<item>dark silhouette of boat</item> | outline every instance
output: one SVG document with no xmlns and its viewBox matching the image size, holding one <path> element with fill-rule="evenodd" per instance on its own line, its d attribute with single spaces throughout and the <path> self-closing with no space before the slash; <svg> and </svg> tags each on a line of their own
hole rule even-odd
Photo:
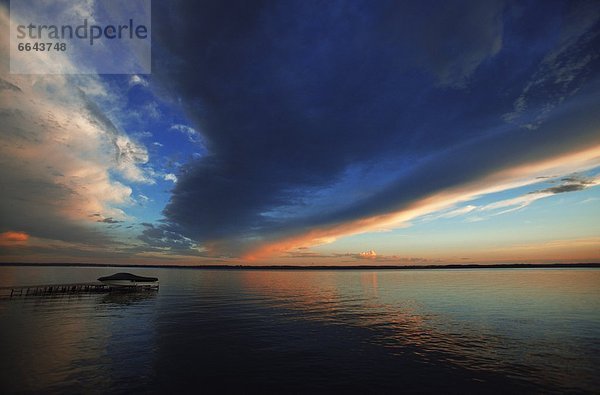
<svg viewBox="0 0 600 395">
<path fill-rule="evenodd" d="M 118 288 L 131 289 L 156 289 L 159 287 L 159 283 L 158 278 L 154 277 L 147 277 L 139 276 L 129 273 L 117 273 L 110 276 L 106 276 L 98 278 L 98 282 L 99 281 L 112 287 Z"/>
</svg>

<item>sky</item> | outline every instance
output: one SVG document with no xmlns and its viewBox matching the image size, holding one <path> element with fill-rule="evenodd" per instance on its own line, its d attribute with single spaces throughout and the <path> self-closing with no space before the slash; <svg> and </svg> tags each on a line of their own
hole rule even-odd
<svg viewBox="0 0 600 395">
<path fill-rule="evenodd" d="M 151 74 L 10 74 L 8 34 L 0 37 L 0 262 L 62 262 L 185 265 L 409 265 L 463 263 L 499 263 L 600 262 L 600 4 L 596 1 L 346 1 L 153 1 Z M 0 3 L 0 28 L 7 33 L 10 17 L 6 1 Z M 63 70 L 77 69 L 79 60 L 65 53 L 59 64 Z M 93 13 L 95 1 L 81 3 L 81 13 Z"/>
</svg>

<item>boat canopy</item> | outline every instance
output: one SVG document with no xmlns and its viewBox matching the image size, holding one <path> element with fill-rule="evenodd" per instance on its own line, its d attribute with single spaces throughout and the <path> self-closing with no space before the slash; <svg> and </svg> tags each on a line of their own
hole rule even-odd
<svg viewBox="0 0 600 395">
<path fill-rule="evenodd" d="M 110 276 L 106 276 L 98 278 L 98 281 L 109 281 L 126 280 L 138 282 L 154 282 L 159 280 L 155 277 L 147 277 L 139 276 L 129 273 L 117 273 Z"/>
</svg>

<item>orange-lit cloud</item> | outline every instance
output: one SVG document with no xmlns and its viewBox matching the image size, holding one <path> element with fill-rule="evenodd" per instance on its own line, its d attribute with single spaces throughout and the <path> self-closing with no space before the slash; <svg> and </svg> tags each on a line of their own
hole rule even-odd
<svg viewBox="0 0 600 395">
<path fill-rule="evenodd" d="M 0 245 L 18 245 L 25 244 L 28 240 L 30 236 L 27 233 L 19 231 L 7 231 L 0 234 Z"/>
<path fill-rule="evenodd" d="M 253 260 L 266 257 L 301 247 L 307 247 L 330 243 L 341 237 L 404 226 L 412 219 L 451 207 L 459 203 L 472 200 L 480 196 L 532 184 L 540 181 L 538 177 L 548 174 L 557 174 L 561 175 L 593 168 L 600 165 L 600 144 L 593 147 L 566 153 L 559 156 L 511 167 L 497 171 L 474 181 L 442 190 L 407 204 L 398 210 L 385 214 L 367 217 L 313 229 L 305 233 L 263 244 L 247 253 L 245 258 Z M 546 197 L 542 194 L 533 198 Z"/>
</svg>

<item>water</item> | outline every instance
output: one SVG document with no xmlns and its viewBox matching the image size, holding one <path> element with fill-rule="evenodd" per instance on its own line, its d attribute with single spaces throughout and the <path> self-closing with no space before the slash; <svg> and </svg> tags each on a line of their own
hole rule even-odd
<svg viewBox="0 0 600 395">
<path fill-rule="evenodd" d="M 126 269 L 134 274 L 159 276 L 162 285 L 159 292 L 124 294 L 95 294 L 43 297 L 26 297 L 0 300 L 0 393 L 22 393 L 251 392 L 304 393 L 329 392 L 442 392 L 446 393 L 511 392 L 600 393 L 600 269 L 502 269 L 390 271 L 326 271 Z M 74 268 L 0 267 L 0 285 L 85 282 L 122 270 L 107 268 Z"/>
</svg>

